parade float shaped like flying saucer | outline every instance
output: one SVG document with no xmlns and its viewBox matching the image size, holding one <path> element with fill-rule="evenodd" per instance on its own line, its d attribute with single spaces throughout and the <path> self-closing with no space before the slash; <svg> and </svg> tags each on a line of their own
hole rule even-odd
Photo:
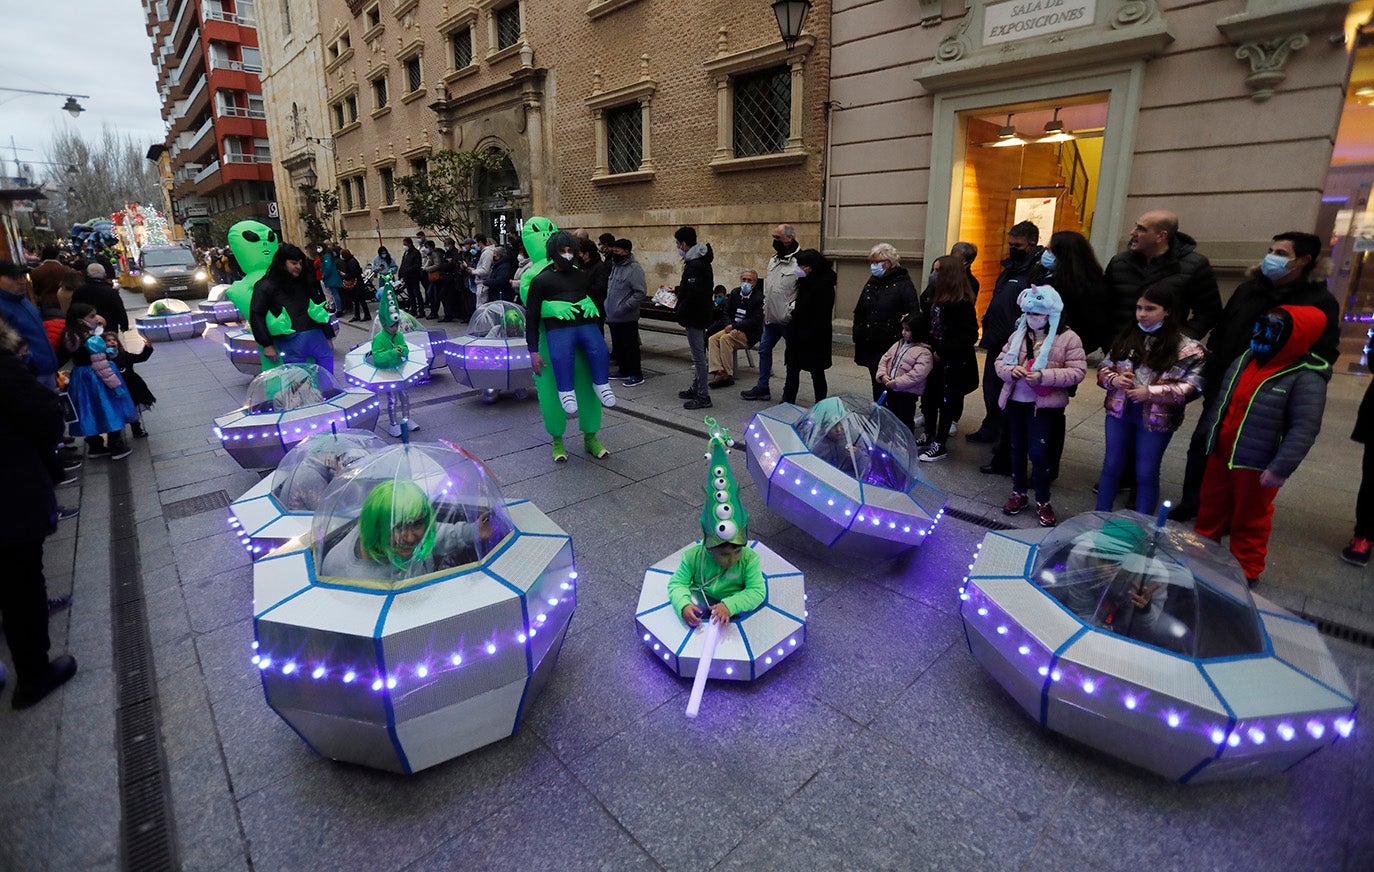
<svg viewBox="0 0 1374 872">
<path fill-rule="evenodd" d="M 448 446 L 415 443 L 396 446 L 362 464 L 330 487 L 316 512 L 310 536 L 274 552 L 254 565 L 255 640 L 251 660 L 259 668 L 268 704 L 317 752 L 330 758 L 400 773 L 417 772 L 511 735 L 552 672 L 576 604 L 576 573 L 571 538 L 528 500 L 506 500 L 483 466 Z"/>
<path fill-rule="evenodd" d="M 230 504 L 229 523 L 252 560 L 256 560 L 290 540 L 308 533 L 317 507 L 329 483 L 367 458 L 387 449 L 388 443 L 370 431 L 333 428 L 327 431 L 310 436 L 290 450 L 275 471 Z"/>
<path fill-rule="evenodd" d="M 748 468 L 768 507 L 827 546 L 884 560 L 920 544 L 936 527 L 945 510 L 947 496 L 924 480 L 918 472 L 917 453 L 910 432 L 891 411 L 866 399 L 842 395 L 823 400 L 811 411 L 784 403 L 755 414 L 744 435 Z"/>
<path fill-rule="evenodd" d="M 504 301 L 495 301 L 479 306 L 469 321 L 468 335 L 447 340 L 444 349 L 449 369 L 456 381 L 483 392 L 483 399 L 492 403 L 501 391 L 534 391 L 534 381 L 530 358 L 525 339 L 525 309 L 518 304 Z"/>
<path fill-rule="evenodd" d="M 409 345 L 422 349 L 423 355 L 417 359 L 423 363 L 423 372 L 414 384 L 424 384 L 431 378 L 436 356 L 447 340 L 447 334 L 441 329 L 428 330 L 412 315 L 406 312 L 399 312 L 397 316 L 400 331 Z M 369 340 L 374 338 L 383 329 L 379 313 L 372 319 Z"/>
<path fill-rule="evenodd" d="M 186 339 L 203 335 L 206 328 L 207 319 L 203 313 L 193 313 L 185 301 L 169 298 L 164 298 L 153 302 L 143 315 L 136 316 L 135 323 L 140 336 L 154 343 Z"/>
<path fill-rule="evenodd" d="M 214 431 L 228 453 L 245 469 L 276 467 L 293 446 L 313 434 L 330 431 L 331 427 L 370 430 L 376 427 L 380 403 L 375 393 L 359 390 L 344 390 L 337 386 L 329 372 L 313 364 L 286 364 L 258 374 L 248 386 L 244 407 L 215 419 Z"/>
<path fill-rule="evenodd" d="M 223 295 L 230 285 L 220 284 L 211 288 L 207 300 L 199 303 L 199 311 L 209 322 L 221 325 L 240 322 L 242 317 L 236 305 Z"/>
<path fill-rule="evenodd" d="M 1341 738 L 1350 736 L 1355 724 L 1353 696 L 1315 627 L 1250 591 L 1240 566 L 1223 547 L 1180 527 L 1160 527 L 1142 514 L 1086 512 L 1052 530 L 990 532 L 980 545 L 960 593 L 960 608 L 972 654 L 1024 709 L 1043 726 L 1172 780 L 1187 783 L 1277 773 Z"/>
<path fill-rule="evenodd" d="M 427 367 L 424 346 L 416 345 L 413 339 L 417 334 L 405 334 L 406 344 L 409 350 L 409 356 L 400 366 L 392 368 L 379 368 L 373 365 L 370 352 L 371 346 L 367 343 L 355 347 L 345 356 L 344 373 L 345 380 L 351 385 L 379 393 L 405 390 L 421 382 L 427 374 Z"/>
</svg>

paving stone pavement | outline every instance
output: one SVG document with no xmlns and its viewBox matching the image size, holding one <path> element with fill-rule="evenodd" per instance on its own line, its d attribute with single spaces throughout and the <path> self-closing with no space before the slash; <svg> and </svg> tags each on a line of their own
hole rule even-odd
<svg viewBox="0 0 1374 872">
<path fill-rule="evenodd" d="M 220 345 L 225 328 L 211 327 L 202 339 L 161 344 L 140 371 L 160 398 L 128 462 L 178 855 L 183 868 L 201 870 L 580 869 L 1368 870 L 1374 864 L 1374 731 L 1367 727 L 1276 778 L 1187 787 L 1168 783 L 1039 729 L 971 659 L 958 617 L 955 588 L 984 527 L 949 517 L 916 553 L 878 564 L 834 555 L 767 511 L 735 453 L 753 533 L 806 572 L 812 618 L 805 647 L 758 683 L 711 687 L 698 720 L 683 717 L 689 685 L 668 674 L 638 642 L 632 620 L 644 568 L 696 536 L 702 477 L 701 413 L 684 412 L 675 392 L 690 380 L 690 361 L 682 338 L 645 332 L 645 385 L 623 389 L 601 435 L 612 456 L 592 461 L 571 438 L 569 464 L 554 468 L 533 399 L 485 405 L 442 370 L 413 394 L 422 438 L 448 438 L 487 460 L 509 496 L 531 498 L 572 534 L 580 572 L 578 608 L 551 683 L 530 709 L 518 735 L 412 777 L 395 776 L 320 759 L 267 707 L 251 662 L 251 569 L 220 509 L 168 521 L 164 505 L 224 489 L 234 499 L 259 479 L 229 458 L 210 431 L 211 418 L 238 406 L 249 379 L 231 367 Z M 72 608 L 52 619 L 54 648 L 75 653 L 82 669 L 65 689 L 26 713 L 0 705 L 0 745 L 7 761 L 0 788 L 0 870 L 114 869 L 118 866 L 119 804 L 110 625 L 110 462 L 92 460 L 60 498 L 83 507 L 46 545 L 50 593 L 74 593 Z M 1346 437 L 1366 381 L 1341 373 L 1332 382 L 1325 429 L 1312 455 L 1281 494 L 1265 595 L 1289 607 L 1374 632 L 1374 584 L 1335 556 L 1348 537 L 1360 455 Z M 1101 405 L 1091 385 L 1070 405 L 1067 450 L 1053 500 L 1062 518 L 1089 509 L 1101 458 Z M 977 472 L 985 452 L 957 439 L 950 460 L 924 468 L 961 511 L 996 520 L 1009 482 Z M 1364 706 L 1374 694 L 1374 650 L 1331 639 L 1328 643 Z M 738 434 L 759 406 L 738 398 L 755 373 L 745 369 L 734 388 L 715 391 L 713 414 Z M 831 390 L 866 393 L 866 375 L 837 347 Z M 1165 493 L 1178 489 L 1187 439 L 1178 438 L 1165 459 Z M 345 323 L 339 354 L 366 333 Z M 960 429 L 975 429 L 981 416 L 971 407 Z"/>
</svg>

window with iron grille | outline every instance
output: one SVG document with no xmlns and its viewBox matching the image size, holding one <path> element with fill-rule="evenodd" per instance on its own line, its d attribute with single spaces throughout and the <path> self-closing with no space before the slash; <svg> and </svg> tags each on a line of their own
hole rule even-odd
<svg viewBox="0 0 1374 872">
<path fill-rule="evenodd" d="M 354 210 L 354 200 L 351 180 L 345 178 L 341 186 L 341 191 L 343 196 L 345 212 Z"/>
<path fill-rule="evenodd" d="M 417 56 L 410 59 L 405 62 L 405 71 L 408 93 L 420 90 L 423 86 L 423 79 L 421 63 L 421 58 Z"/>
<path fill-rule="evenodd" d="M 333 106 L 334 112 L 335 130 L 341 129 L 346 124 L 345 115 L 345 111 L 343 103 L 338 103 Z"/>
<path fill-rule="evenodd" d="M 381 109 L 388 105 L 388 99 L 387 84 L 385 76 L 381 76 L 371 81 L 374 94 L 375 109 Z"/>
<path fill-rule="evenodd" d="M 357 200 L 359 209 L 367 209 L 367 203 L 365 179 L 362 175 L 355 178 Z"/>
<path fill-rule="evenodd" d="M 380 169 L 379 173 L 382 185 L 383 201 L 383 205 L 394 205 L 396 202 L 396 191 L 394 177 L 394 170 L 390 167 L 385 167 Z"/>
<path fill-rule="evenodd" d="M 427 158 L 416 158 L 409 161 L 411 174 L 417 176 L 427 174 L 428 164 Z"/>
<path fill-rule="evenodd" d="M 465 27 L 450 35 L 453 54 L 453 69 L 463 69 L 471 65 L 473 60 L 472 35 L 472 27 Z"/>
<path fill-rule="evenodd" d="M 358 120 L 358 108 L 356 95 L 345 98 L 344 104 L 346 111 L 347 121 L 351 123 Z"/>
<path fill-rule="evenodd" d="M 642 112 L 639 103 L 608 109 L 605 116 L 607 140 L 608 171 L 613 174 L 639 171 L 642 159 L 642 133 L 641 126 Z"/>
<path fill-rule="evenodd" d="M 498 49 L 504 49 L 514 45 L 519 41 L 521 29 L 519 2 L 516 2 L 496 11 L 497 39 Z"/>
<path fill-rule="evenodd" d="M 736 159 L 780 152 L 785 148 L 790 134 L 791 76 L 788 66 L 781 66 L 736 77 L 734 83 L 733 151 Z"/>
</svg>

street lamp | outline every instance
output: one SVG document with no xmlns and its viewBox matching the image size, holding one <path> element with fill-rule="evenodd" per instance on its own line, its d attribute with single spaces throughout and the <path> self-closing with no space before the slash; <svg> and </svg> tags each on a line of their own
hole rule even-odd
<svg viewBox="0 0 1374 872">
<path fill-rule="evenodd" d="M 794 48 L 801 34 L 806 16 L 812 4 L 809 0 L 776 0 L 771 5 L 776 17 L 781 37 L 786 49 L 790 51 Z"/>
<path fill-rule="evenodd" d="M 312 189 L 316 187 L 318 180 L 318 176 L 313 167 L 307 167 L 302 176 L 302 180 L 305 186 Z"/>
<path fill-rule="evenodd" d="M 68 96 L 62 109 L 70 114 L 73 119 L 79 118 L 80 114 L 85 111 L 84 107 L 72 96 Z"/>
<path fill-rule="evenodd" d="M 85 110 L 78 101 L 78 97 L 82 99 L 91 99 L 89 95 L 74 95 L 64 92 L 0 87 L 0 91 L 6 91 L 15 93 L 39 95 L 66 96 L 66 101 L 61 108 L 68 113 L 75 119 Z"/>
</svg>

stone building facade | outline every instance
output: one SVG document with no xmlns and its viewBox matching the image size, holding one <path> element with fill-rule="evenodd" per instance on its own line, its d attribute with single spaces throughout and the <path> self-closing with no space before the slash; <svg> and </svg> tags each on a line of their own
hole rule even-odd
<svg viewBox="0 0 1374 872">
<path fill-rule="evenodd" d="M 523 218 L 544 214 L 560 225 L 630 236 L 653 284 L 674 282 L 679 268 L 670 235 L 681 224 L 692 224 L 715 247 L 718 281 L 731 283 L 738 269 L 765 265 L 773 224 L 796 225 L 806 245 L 818 244 L 828 80 L 829 0 L 817 2 L 796 48 L 785 50 L 768 4 L 685 4 L 654 0 L 603 0 L 534 4 L 519 0 L 478 0 L 470 3 L 427 0 L 320 0 L 330 129 L 350 240 L 378 238 L 392 248 L 416 227 L 403 213 L 394 180 L 417 170 L 436 151 L 496 148 L 510 152 L 510 167 L 491 185 L 514 191 L 508 201 L 488 203 L 482 229 L 513 231 Z"/>
<path fill-rule="evenodd" d="M 309 183 L 323 191 L 335 188 L 334 146 L 327 116 L 328 101 L 324 77 L 324 52 L 318 4 L 312 0 L 278 0 L 257 5 L 257 16 L 263 68 L 260 77 L 266 109 L 268 137 L 274 150 L 273 172 L 282 231 L 285 239 L 302 244 L 306 241 L 301 216 L 307 206 L 301 188 Z"/>
<path fill-rule="evenodd" d="M 826 189 L 825 248 L 842 259 L 839 315 L 848 310 L 864 280 L 868 247 L 885 239 L 923 268 L 964 234 L 978 236 L 985 289 L 1005 251 L 1005 230 L 1039 198 L 1056 228 L 1083 229 L 1104 263 L 1123 243 L 1138 214 L 1152 208 L 1172 209 L 1216 267 L 1225 287 L 1261 258 L 1273 232 L 1315 228 L 1350 70 L 1352 45 L 1345 31 L 1346 0 L 1005 0 L 989 3 L 954 0 L 835 0 L 831 56 L 832 144 Z M 997 146 L 1006 130 L 1028 145 L 1008 150 Z M 1074 141 L 1045 142 L 1062 121 Z"/>
</svg>

